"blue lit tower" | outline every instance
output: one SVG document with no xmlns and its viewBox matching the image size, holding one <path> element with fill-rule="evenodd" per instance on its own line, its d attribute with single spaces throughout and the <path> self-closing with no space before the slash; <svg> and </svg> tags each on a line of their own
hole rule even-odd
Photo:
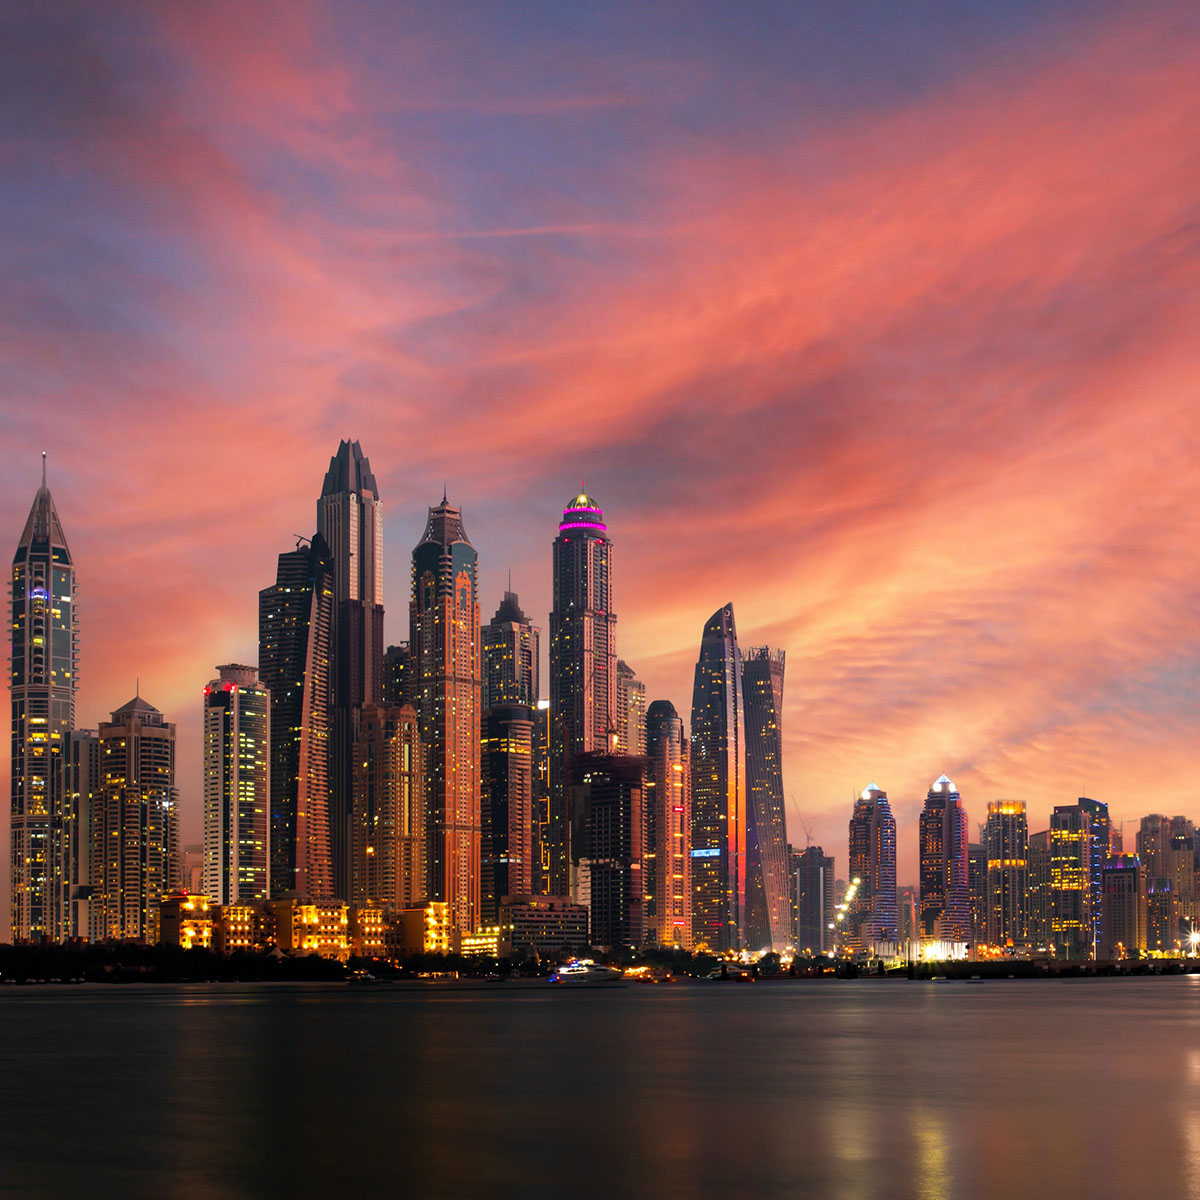
<svg viewBox="0 0 1200 1200">
<path fill-rule="evenodd" d="M 317 504 L 317 530 L 329 548 L 334 580 L 334 614 L 330 658 L 331 711 L 329 832 L 335 895 L 344 898 L 349 895 L 353 766 L 353 747 L 358 735 L 363 704 L 381 704 L 383 667 L 383 549 L 382 508 L 376 480 L 358 442 L 342 440 L 330 463 Z"/>
<path fill-rule="evenodd" d="M 477 554 L 466 535 L 461 510 L 449 505 L 444 494 L 441 504 L 430 509 L 425 533 L 413 553 L 413 590 L 410 644 L 414 694 L 427 761 L 426 877 L 430 900 L 447 902 L 452 927 L 466 933 L 478 928 L 481 908 L 481 846 L 482 828 L 480 762 L 482 689 L 480 608 L 477 587 Z"/>
<path fill-rule="evenodd" d="M 965 943 L 971 939 L 971 920 L 968 869 L 968 819 L 959 794 L 951 780 L 943 774 L 934 783 L 928 793 L 920 819 L 920 933 L 922 939 Z"/>
<path fill-rule="evenodd" d="M 746 782 L 741 655 L 738 647 L 732 604 L 728 604 L 713 614 L 705 625 L 694 680 L 691 723 L 693 924 L 695 944 L 706 943 L 714 952 L 742 948 L 746 910 Z"/>
<path fill-rule="evenodd" d="M 848 880 L 859 880 L 854 896 L 847 908 L 845 942 L 853 948 L 867 949 L 881 941 L 897 937 L 896 824 L 886 792 L 872 782 L 861 793 L 855 804 L 849 824 L 848 853 Z"/>
<path fill-rule="evenodd" d="M 69 732 L 74 728 L 77 652 L 74 566 L 47 482 L 44 453 L 41 480 L 14 556 L 11 589 L 12 788 L 11 793 L 11 929 L 13 941 L 61 940 L 69 920 L 71 879 L 66 876 L 64 861 L 69 841 L 65 827 L 68 821 L 64 796 L 64 764 Z"/>
<path fill-rule="evenodd" d="M 549 881 L 553 894 L 565 894 L 570 886 L 569 832 L 573 817 L 568 808 L 574 761 L 584 754 L 609 752 L 621 727 L 617 706 L 616 618 L 612 603 L 612 546 L 602 512 L 595 500 L 582 491 L 565 507 L 553 547 L 553 606 L 549 619 L 549 689 L 551 733 L 550 788 L 550 825 L 542 842 L 549 859 Z"/>
<path fill-rule="evenodd" d="M 782 718 L 785 652 L 764 646 L 748 649 L 743 656 L 743 695 L 745 707 L 747 803 L 747 901 L 746 934 L 748 947 L 783 951 L 791 941 L 791 910 L 782 768 Z"/>
</svg>

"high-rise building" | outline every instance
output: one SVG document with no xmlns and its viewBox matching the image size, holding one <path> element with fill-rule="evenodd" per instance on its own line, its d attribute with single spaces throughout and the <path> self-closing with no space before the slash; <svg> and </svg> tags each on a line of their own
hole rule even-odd
<svg viewBox="0 0 1200 1200">
<path fill-rule="evenodd" d="M 12 741 L 11 770 L 11 931 L 13 941 L 60 941 L 70 926 L 71 879 L 66 876 L 67 841 L 63 767 L 68 734 L 74 728 L 77 663 L 77 628 L 74 565 L 46 479 L 46 461 L 43 453 L 41 487 L 37 490 L 13 559 L 11 582 L 11 665 Z"/>
<path fill-rule="evenodd" d="M 646 720 L 647 769 L 644 838 L 644 936 L 647 944 L 688 949 L 692 948 L 691 793 L 690 750 L 681 719 L 671 701 L 656 700 L 647 708 Z"/>
<path fill-rule="evenodd" d="M 329 899 L 334 894 L 329 837 L 329 748 L 330 644 L 333 616 L 333 573 L 328 547 L 319 533 L 311 541 L 279 556 L 276 584 L 259 592 L 259 678 L 270 695 L 270 812 L 271 896 L 278 897 L 293 891 L 304 898 Z"/>
<path fill-rule="evenodd" d="M 382 706 L 387 707 L 401 707 L 414 701 L 411 692 L 411 658 L 410 649 L 407 643 L 387 647 L 384 655 L 382 671 Z"/>
<path fill-rule="evenodd" d="M 529 621 L 520 606 L 518 594 L 508 590 L 490 623 L 482 628 L 483 708 L 516 705 L 535 707 L 539 698 L 540 629 Z"/>
<path fill-rule="evenodd" d="M 743 656 L 743 691 L 746 746 L 747 816 L 747 894 L 746 937 L 748 947 L 783 951 L 790 943 L 790 892 L 788 868 L 786 818 L 782 770 L 782 720 L 785 652 L 765 646 L 748 649 Z"/>
<path fill-rule="evenodd" d="M 1106 806 L 1089 798 L 1080 797 L 1075 805 L 1055 806 L 1051 818 L 1051 929 L 1056 956 L 1075 961 L 1096 957 L 1097 949 L 1103 942 L 1101 893 L 1103 868 L 1108 856 L 1109 820 Z"/>
<path fill-rule="evenodd" d="M 66 818 L 64 828 L 65 863 L 64 878 L 70 886 L 70 896 L 62 937 L 86 939 L 90 932 L 91 864 L 90 833 L 93 807 L 99 794 L 100 778 L 99 740 L 95 730 L 73 730 L 68 734 L 65 758 L 64 802 Z"/>
<path fill-rule="evenodd" d="M 425 805 L 423 780 L 424 760 L 416 712 L 411 706 L 385 707 L 364 704 L 360 716 L 358 736 L 355 746 L 352 804 L 351 903 L 361 906 L 372 905 L 397 912 L 417 904 L 425 895 L 424 856 Z"/>
<path fill-rule="evenodd" d="M 1173 954 L 1181 948 L 1180 906 L 1178 898 L 1174 892 L 1172 880 L 1167 877 L 1147 878 L 1144 883 L 1147 902 L 1147 947 L 1150 952 L 1158 954 Z"/>
<path fill-rule="evenodd" d="M 1182 816 L 1171 817 L 1168 857 L 1168 876 L 1172 882 L 1172 889 L 1178 900 L 1180 919 L 1190 925 L 1195 923 L 1198 916 L 1197 893 L 1195 871 L 1195 827 L 1192 821 Z"/>
<path fill-rule="evenodd" d="M 270 695 L 258 679 L 256 668 L 237 664 L 218 665 L 219 675 L 204 688 L 203 717 L 204 791 L 204 894 L 221 905 L 268 899 L 270 887 Z"/>
<path fill-rule="evenodd" d="M 746 911 L 746 765 L 741 661 L 732 604 L 726 604 L 705 623 L 694 680 L 691 722 L 693 925 L 695 943 L 717 951 L 742 949 Z"/>
<path fill-rule="evenodd" d="M 99 793 L 91 814 L 91 859 L 92 895 L 90 916 L 92 940 L 128 940 L 155 943 L 158 931 L 158 906 L 165 893 L 179 890 L 181 870 L 178 836 L 177 791 L 175 785 L 175 726 L 139 695 L 111 714 L 111 721 L 98 726 L 100 772 Z"/>
<path fill-rule="evenodd" d="M 358 441 L 342 441 L 331 460 L 317 504 L 317 530 L 329 548 L 334 590 L 334 612 L 330 653 L 329 833 L 334 895 L 345 898 L 350 888 L 350 817 L 353 783 L 353 746 L 358 734 L 359 713 L 364 704 L 381 704 L 383 665 L 383 545 L 382 510 L 376 480 Z"/>
<path fill-rule="evenodd" d="M 570 801 L 575 827 L 571 833 L 572 851 L 579 854 L 573 865 L 579 902 L 589 908 L 591 944 L 616 948 L 639 946 L 643 939 L 644 884 L 643 875 L 645 784 L 648 763 L 645 757 L 593 753 L 576 757 Z"/>
<path fill-rule="evenodd" d="M 1143 869 L 1136 855 L 1118 854 L 1109 858 L 1102 872 L 1102 926 L 1104 939 L 1100 953 L 1101 958 L 1111 960 L 1133 957 L 1145 952 L 1147 945 L 1147 901 Z"/>
<path fill-rule="evenodd" d="M 881 940 L 894 939 L 898 933 L 896 866 L 896 824 L 886 792 L 872 782 L 863 790 L 855 804 L 849 824 L 849 878 L 858 880 L 853 898 L 847 906 L 842 937 L 849 948 L 866 950 Z M 832 942 L 827 939 L 826 947 L 832 949 Z"/>
<path fill-rule="evenodd" d="M 987 942 L 995 947 L 1011 943 L 1015 947 L 1025 945 L 1029 932 L 1029 843 L 1026 808 L 1024 801 L 1001 800 L 989 802 L 984 837 L 986 864 L 985 908 Z"/>
<path fill-rule="evenodd" d="M 971 921 L 968 864 L 968 821 L 958 791 L 948 777 L 942 775 L 934 782 L 927 795 L 920 821 L 920 873 L 921 903 L 920 922 L 922 939 L 952 942 L 965 942 L 971 938 Z"/>
<path fill-rule="evenodd" d="M 539 699 L 533 711 L 533 762 L 532 785 L 534 863 L 533 873 L 532 895 L 548 896 L 554 894 L 556 849 L 566 845 L 567 835 L 562 826 L 566 810 L 551 803 L 550 763 L 553 742 L 549 699 Z"/>
<path fill-rule="evenodd" d="M 1053 944 L 1053 930 L 1052 925 L 1053 903 L 1052 877 L 1053 871 L 1053 854 L 1050 830 L 1029 835 L 1029 863 L 1027 893 L 1028 918 L 1027 935 L 1031 950 L 1035 952 L 1047 951 Z"/>
<path fill-rule="evenodd" d="M 796 953 L 802 955 L 827 953 L 833 949 L 833 932 L 829 927 L 834 924 L 834 859 L 824 853 L 822 846 L 810 846 L 799 852 L 790 849 L 789 857 L 795 916 L 793 939 Z"/>
<path fill-rule="evenodd" d="M 466 535 L 461 510 L 449 505 L 444 494 L 441 504 L 430 508 L 425 533 L 413 553 L 413 598 L 411 606 L 411 646 L 416 703 L 426 755 L 426 882 L 430 900 L 447 903 L 452 929 L 474 933 L 480 918 L 482 830 L 480 763 L 482 682 L 480 609 L 477 587 L 477 554 Z"/>
<path fill-rule="evenodd" d="M 483 924 L 491 928 L 499 922 L 500 907 L 507 896 L 532 894 L 535 862 L 533 794 L 534 709 L 526 704 L 496 704 L 486 711 L 483 718 L 481 811 L 482 825 L 481 903 Z"/>
<path fill-rule="evenodd" d="M 612 598 L 612 543 L 599 505 L 582 490 L 565 508 L 553 546 L 553 607 L 550 614 L 549 691 L 552 744 L 550 760 L 551 807 L 555 812 L 546 830 L 561 840 L 546 847 L 551 863 L 551 887 L 554 894 L 565 894 L 571 885 L 569 864 L 580 856 L 565 843 L 576 824 L 568 806 L 570 781 L 575 777 L 574 760 L 584 754 L 610 751 L 620 730 L 617 697 L 616 619 Z"/>
<path fill-rule="evenodd" d="M 620 753 L 642 755 L 646 753 L 646 694 L 645 685 L 625 661 L 619 659 L 617 663 L 617 702 L 618 724 L 615 750 Z"/>
<path fill-rule="evenodd" d="M 1137 856 L 1148 878 L 1170 877 L 1170 870 L 1168 861 L 1171 836 L 1171 819 L 1164 814 L 1151 814 L 1141 818 L 1135 844 Z"/>
<path fill-rule="evenodd" d="M 985 847 L 982 843 L 968 843 L 968 884 L 971 938 L 973 943 L 981 943 L 987 941 L 987 863 Z"/>
</svg>

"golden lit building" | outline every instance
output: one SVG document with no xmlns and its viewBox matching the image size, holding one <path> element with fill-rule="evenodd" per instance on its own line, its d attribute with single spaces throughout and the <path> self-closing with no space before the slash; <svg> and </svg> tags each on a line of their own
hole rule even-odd
<svg viewBox="0 0 1200 1200">
<path fill-rule="evenodd" d="M 350 908 L 350 950 L 353 955 L 361 957 L 384 957 L 387 953 L 387 914 L 383 908 L 376 906 L 363 906 Z"/>
<path fill-rule="evenodd" d="M 474 933 L 460 935 L 460 952 L 464 955 L 485 956 L 495 958 L 500 956 L 501 950 L 501 929 L 499 925 L 483 928 Z"/>
<path fill-rule="evenodd" d="M 392 948 L 397 955 L 404 956 L 426 953 L 449 954 L 455 949 L 455 936 L 451 926 L 450 907 L 446 902 L 428 901 L 423 904 L 404 909 L 394 917 L 392 927 Z"/>
<path fill-rule="evenodd" d="M 201 948 L 208 949 L 213 946 L 215 928 L 219 922 L 217 918 L 219 910 L 215 910 L 207 896 L 189 894 L 185 892 L 174 892 L 164 895 L 161 903 L 159 919 L 159 944 L 177 946 L 186 949 Z"/>
<path fill-rule="evenodd" d="M 315 954 L 344 961 L 350 955 L 350 919 L 348 906 L 342 901 L 310 901 L 298 898 L 287 898 L 268 902 L 266 906 L 274 921 L 274 940 L 280 951 L 286 954 Z"/>
</svg>

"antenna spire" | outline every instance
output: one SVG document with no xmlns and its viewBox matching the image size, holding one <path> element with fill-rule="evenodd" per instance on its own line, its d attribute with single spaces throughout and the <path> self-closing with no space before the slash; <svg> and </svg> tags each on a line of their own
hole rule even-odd
<svg viewBox="0 0 1200 1200">
<path fill-rule="evenodd" d="M 508 570 L 508 590 L 511 594 L 512 588 L 511 586 L 512 582 L 512 578 L 511 567 Z"/>
<path fill-rule="evenodd" d="M 44 449 L 42 452 L 42 489 L 45 490 L 47 485 L 47 453 Z"/>
<path fill-rule="evenodd" d="M 443 497 L 442 504 L 445 505 L 447 504 L 447 482 L 444 477 L 443 486 Z"/>
</svg>

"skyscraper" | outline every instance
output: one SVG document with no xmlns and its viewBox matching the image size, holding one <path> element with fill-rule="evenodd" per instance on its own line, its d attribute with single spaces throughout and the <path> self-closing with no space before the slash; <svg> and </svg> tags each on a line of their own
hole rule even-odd
<svg viewBox="0 0 1200 1200">
<path fill-rule="evenodd" d="M 787 854 L 786 816 L 782 772 L 782 719 L 785 652 L 765 646 L 749 649 L 743 656 L 743 694 L 745 709 L 747 802 L 747 896 L 746 936 L 748 947 L 783 951 L 790 942 L 790 896 Z"/>
<path fill-rule="evenodd" d="M 617 699 L 616 619 L 612 602 L 612 544 L 598 504 L 582 490 L 565 508 L 553 546 L 553 607 L 550 614 L 549 683 L 551 737 L 550 777 L 552 818 L 546 829 L 560 839 L 546 848 L 551 861 L 551 886 L 556 894 L 565 894 L 570 886 L 569 862 L 579 857 L 567 844 L 574 823 L 567 804 L 574 759 L 586 753 L 610 751 L 620 728 Z"/>
<path fill-rule="evenodd" d="M 643 941 L 644 882 L 643 875 L 645 788 L 647 761 L 644 757 L 593 753 L 575 758 L 570 806 L 575 824 L 571 838 L 579 902 L 588 907 L 592 945 L 629 948 Z"/>
<path fill-rule="evenodd" d="M 1050 826 L 1051 858 L 1051 933 L 1057 957 L 1071 960 L 1093 959 L 1103 939 L 1101 902 L 1104 866 L 1107 860 L 1110 834 L 1107 806 L 1090 798 L 1080 797 L 1076 804 L 1056 806 L 1052 812 Z"/>
<path fill-rule="evenodd" d="M 449 505 L 444 494 L 441 504 L 430 509 L 425 533 L 413 553 L 413 592 L 410 641 L 416 703 L 426 755 L 426 882 L 430 900 L 448 903 L 451 927 L 472 933 L 479 923 L 482 837 L 480 762 L 482 685 L 480 611 L 477 588 L 477 555 L 466 534 L 460 510 Z"/>
<path fill-rule="evenodd" d="M 746 775 L 741 656 L 738 647 L 732 603 L 726 605 L 711 616 L 705 625 L 694 680 L 691 724 L 693 901 L 694 941 L 717 951 L 742 948 L 746 910 Z"/>
<path fill-rule="evenodd" d="M 985 942 L 987 938 L 987 865 L 986 851 L 983 843 L 968 843 L 968 887 L 971 939 L 973 943 Z"/>
<path fill-rule="evenodd" d="M 535 852 L 533 794 L 534 709 L 525 704 L 496 704 L 484 713 L 482 747 L 482 920 L 488 926 L 498 924 L 500 905 L 507 896 L 532 894 L 534 887 Z"/>
<path fill-rule="evenodd" d="M 1053 910 L 1053 850 L 1051 842 L 1051 834 L 1049 830 L 1029 835 L 1029 867 L 1027 892 L 1028 916 L 1028 939 L 1031 949 L 1035 952 L 1048 950 L 1053 944 L 1052 914 Z"/>
<path fill-rule="evenodd" d="M 1102 872 L 1102 923 L 1104 941 L 1100 949 L 1100 958 L 1111 960 L 1133 957 L 1145 952 L 1147 945 L 1147 899 L 1143 869 L 1136 855 L 1119 854 L 1110 856 Z"/>
<path fill-rule="evenodd" d="M 382 704 L 386 707 L 398 707 L 412 703 L 411 686 L 411 660 L 410 649 L 407 643 L 387 647 L 384 656 L 382 674 Z"/>
<path fill-rule="evenodd" d="M 419 736 L 417 713 L 411 706 L 389 707 L 363 705 L 354 752 L 352 819 L 351 903 L 358 905 L 374 904 L 396 911 L 415 905 L 425 897 L 424 856 L 425 811 L 423 777 L 424 756 Z"/>
<path fill-rule="evenodd" d="M 99 796 L 100 776 L 99 740 L 95 730 L 71 730 L 67 740 L 64 789 L 66 816 L 64 832 L 65 862 L 64 880 L 71 886 L 66 925 L 61 933 L 64 939 L 89 937 L 92 874 L 90 841 L 93 808 Z"/>
<path fill-rule="evenodd" d="M 690 949 L 693 943 L 692 916 L 691 801 L 690 749 L 679 715 L 671 702 L 659 699 L 650 705 L 646 717 L 647 772 L 644 835 L 644 882 L 645 894 L 644 933 L 647 944 Z"/>
<path fill-rule="evenodd" d="M 810 845 L 800 852 L 792 850 L 789 858 L 795 913 L 793 940 L 798 955 L 825 953 L 833 949 L 833 933 L 829 928 L 834 922 L 834 858 L 824 854 L 822 847 Z"/>
<path fill-rule="evenodd" d="M 383 547 L 382 510 L 376 480 L 358 442 L 342 440 L 330 463 L 317 504 L 317 530 L 329 548 L 334 588 L 334 610 L 330 656 L 331 713 L 329 830 L 333 894 L 345 898 L 350 886 L 350 815 L 353 780 L 353 746 L 358 734 L 359 714 L 363 705 L 382 702 L 383 646 Z"/>
<path fill-rule="evenodd" d="M 164 893 L 179 889 L 181 872 L 178 836 L 177 792 L 174 780 L 175 754 L 175 726 L 165 721 L 162 713 L 139 696 L 112 713 L 111 721 L 99 726 L 100 785 L 98 798 L 93 805 L 91 827 L 92 895 L 90 919 L 92 939 L 149 941 L 156 941 L 159 903 Z"/>
<path fill-rule="evenodd" d="M 992 946 L 1003 946 L 1009 942 L 1018 947 L 1027 941 L 1029 930 L 1029 844 L 1026 809 L 1024 801 L 1001 800 L 989 802 L 984 837 L 986 860 L 986 939 Z"/>
<path fill-rule="evenodd" d="M 920 820 L 920 871 L 921 903 L 920 922 L 922 939 L 964 943 L 971 938 L 971 920 L 968 869 L 968 821 L 959 794 L 951 780 L 942 774 L 929 790 Z"/>
<path fill-rule="evenodd" d="M 520 606 L 518 595 L 508 589 L 491 622 L 482 628 L 483 704 L 485 709 L 497 706 L 522 705 L 533 708 L 539 699 L 540 629 L 529 621 Z"/>
<path fill-rule="evenodd" d="M 276 584 L 260 592 L 259 623 L 259 676 L 270 695 L 271 895 L 276 898 L 292 891 L 310 899 L 329 899 L 334 894 L 329 839 L 329 651 L 333 617 L 333 573 L 327 546 L 319 533 L 311 541 L 279 556 Z"/>
<path fill-rule="evenodd" d="M 896 824 L 886 792 L 873 782 L 863 790 L 855 804 L 849 824 L 849 845 L 848 877 L 859 881 L 855 894 L 846 911 L 844 939 L 853 948 L 867 949 L 882 940 L 895 938 L 898 932 L 896 872 Z"/>
<path fill-rule="evenodd" d="M 633 670 L 624 660 L 619 659 L 617 663 L 617 722 L 616 749 L 619 753 L 642 755 L 646 752 L 646 687 Z"/>
<path fill-rule="evenodd" d="M 13 941 L 61 941 L 70 923 L 70 879 L 66 873 L 67 843 L 63 766 L 68 735 L 74 727 L 77 656 L 74 566 L 46 479 L 46 465 L 43 453 L 41 487 L 37 490 L 13 559 L 11 586 L 11 658 L 12 746 L 11 769 L 11 932 Z"/>
<path fill-rule="evenodd" d="M 268 899 L 270 892 L 270 697 L 253 667 L 229 664 L 217 667 L 219 675 L 204 688 L 203 720 L 204 756 L 204 893 L 221 905 Z"/>
</svg>

